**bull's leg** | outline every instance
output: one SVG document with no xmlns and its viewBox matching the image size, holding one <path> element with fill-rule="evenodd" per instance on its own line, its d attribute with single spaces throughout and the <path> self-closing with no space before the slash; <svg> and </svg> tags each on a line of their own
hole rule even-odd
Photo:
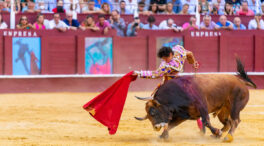
<svg viewBox="0 0 264 146">
<path fill-rule="evenodd" d="M 200 111 L 202 119 L 202 122 L 205 127 L 209 128 L 211 132 L 212 132 L 214 136 L 218 138 L 221 137 L 222 133 L 221 130 L 218 129 L 213 127 L 210 122 L 210 120 L 207 110 L 203 109 L 200 110 Z"/>
<path fill-rule="evenodd" d="M 249 97 L 249 94 L 247 89 L 245 92 L 245 90 L 238 88 L 233 91 L 233 95 L 234 99 L 232 103 L 232 107 L 230 116 L 231 118 L 231 127 L 228 133 L 224 139 L 224 142 L 232 142 L 233 140 L 233 135 L 235 130 L 240 122 L 240 112 L 246 105 L 248 101 Z"/>
<path fill-rule="evenodd" d="M 227 112 L 230 110 L 227 110 L 227 107 L 222 107 L 221 112 L 217 115 L 219 120 L 220 120 L 220 122 L 225 126 L 220 130 L 223 132 L 225 132 L 229 130 L 231 126 L 231 119 L 229 118 L 230 112 Z"/>
<path fill-rule="evenodd" d="M 232 142 L 233 140 L 233 134 L 235 131 L 235 130 L 240 122 L 240 119 L 235 119 L 237 120 L 231 120 L 231 128 L 226 136 L 225 135 L 224 142 Z"/>
<path fill-rule="evenodd" d="M 164 126 L 164 130 L 162 134 L 160 136 L 161 139 L 168 139 L 169 137 L 169 130 L 170 130 L 175 127 L 181 123 L 185 121 L 186 120 L 181 119 L 177 119 L 179 120 L 171 122 L 166 126 L 168 127 Z"/>
</svg>

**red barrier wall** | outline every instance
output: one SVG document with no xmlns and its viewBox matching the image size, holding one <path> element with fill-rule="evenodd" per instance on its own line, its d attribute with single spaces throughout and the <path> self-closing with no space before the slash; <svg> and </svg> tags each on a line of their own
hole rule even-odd
<svg viewBox="0 0 264 146">
<path fill-rule="evenodd" d="M 3 70 L 4 64 L 4 49 L 3 51 L 4 47 L 4 40 L 3 39 L 5 38 L 1 37 L 0 38 L 0 75 L 3 74 L 4 68 Z"/>
<path fill-rule="evenodd" d="M 191 36 L 188 36 L 184 37 L 184 45 L 186 49 L 192 51 L 198 61 L 200 65 L 199 71 L 202 72 L 218 72 L 219 70 L 219 37 L 202 38 L 197 38 L 193 39 Z M 189 72 L 193 71 L 193 68 L 189 65 L 188 64 L 185 68 L 185 71 Z"/>
<path fill-rule="evenodd" d="M 260 71 L 264 71 L 264 61 L 263 57 L 264 51 L 264 35 L 255 35 L 255 61 L 254 59 L 255 65 L 255 71 L 259 72 Z"/>
<path fill-rule="evenodd" d="M 113 73 L 125 73 L 134 70 L 147 69 L 148 67 L 148 59 L 147 42 L 147 38 L 145 37 L 133 37 L 129 38 L 125 37 L 114 37 L 113 40 L 113 49 L 114 47 L 113 54 Z"/>
<path fill-rule="evenodd" d="M 75 36 L 44 36 L 41 38 L 43 42 L 41 48 L 42 52 L 42 57 L 41 61 L 42 69 L 41 73 L 44 74 L 75 74 L 77 70 L 77 66 L 76 62 L 77 58 L 76 44 L 76 40 Z"/>
<path fill-rule="evenodd" d="M 254 71 L 254 38 L 251 34 L 250 36 L 238 36 L 234 37 L 230 36 L 221 36 L 220 39 L 220 70 L 221 72 L 236 71 L 235 55 L 239 56 L 244 63 L 245 65 L 245 69 L 249 71 Z"/>
<path fill-rule="evenodd" d="M 162 31 L 153 31 L 143 30 L 139 31 L 137 37 L 119 37 L 115 35 L 116 31 L 111 31 L 106 35 L 102 35 L 101 32 L 81 31 L 68 31 L 64 33 L 52 30 L 48 31 L 30 31 L 22 31 L 22 33 L 26 32 L 25 38 L 34 33 L 37 37 L 41 37 L 41 46 L 42 54 L 41 56 L 42 74 L 85 74 L 84 60 L 85 37 L 112 37 L 113 41 L 113 73 L 126 73 L 132 70 L 154 70 L 158 64 L 156 54 L 156 39 L 159 37 L 183 37 L 185 48 L 193 52 L 195 56 L 201 65 L 198 72 L 236 71 L 235 60 L 235 53 L 241 58 L 245 65 L 246 71 L 253 71 L 264 72 L 264 38 L 263 31 L 187 31 L 180 33 L 176 33 L 170 30 Z M 59 92 L 63 91 L 88 92 L 102 91 L 112 84 L 118 78 L 45 78 L 43 79 L 1 79 L 0 84 L 0 93 L 23 92 Z M 7 75 L 12 75 L 12 36 L 17 35 L 19 30 L 0 30 L 0 51 L 0 71 Z M 146 80 L 140 79 L 132 85 L 130 91 L 136 91 L 153 90 L 161 80 Z M 257 84 L 259 88 L 264 88 L 264 76 L 251 76 L 253 80 Z M 186 63 L 185 72 L 193 72 L 192 66 Z"/>
<path fill-rule="evenodd" d="M 183 37 L 185 48 L 193 52 L 196 58 L 200 63 L 200 67 L 199 72 L 215 72 L 219 71 L 224 72 L 231 72 L 236 71 L 235 60 L 235 55 L 241 58 L 245 65 L 246 71 L 264 71 L 264 45 L 263 40 L 264 38 L 263 31 L 187 31 L 180 33 L 173 32 L 172 30 L 160 31 L 140 30 L 137 37 L 119 37 L 115 35 L 116 31 L 110 31 L 108 35 L 102 35 L 101 32 L 81 31 L 68 31 L 64 33 L 52 30 L 46 31 L 34 31 L 6 30 L 0 30 L 0 37 L 2 37 L 4 41 L 2 47 L 0 45 L 0 54 L 4 55 L 0 59 L 0 72 L 8 75 L 12 74 L 12 36 L 18 36 L 19 32 L 28 36 L 30 31 L 31 37 L 34 33 L 37 37 L 41 37 L 42 54 L 41 59 L 42 70 L 41 71 L 42 74 L 85 74 L 84 63 L 84 39 L 87 37 L 112 37 L 113 41 L 113 73 L 125 73 L 132 70 L 153 70 L 157 68 L 159 59 L 156 58 L 157 48 L 157 43 L 156 39 L 160 37 Z M 185 72 L 194 72 L 192 66 L 187 64 L 185 68 Z"/>
</svg>

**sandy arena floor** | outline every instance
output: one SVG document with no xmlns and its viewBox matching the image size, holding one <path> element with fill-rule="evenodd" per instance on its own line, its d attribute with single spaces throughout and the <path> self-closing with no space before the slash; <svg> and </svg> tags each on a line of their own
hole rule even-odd
<svg viewBox="0 0 264 146">
<path fill-rule="evenodd" d="M 81 106 L 99 93 L 52 93 L 30 94 L 0 94 L 0 146 L 11 145 L 98 145 L 105 145 L 103 146 L 115 145 L 189 145 L 264 145 L 264 90 L 250 90 L 250 100 L 246 108 L 241 112 L 241 122 L 235 134 L 235 141 L 231 144 L 222 143 L 222 139 L 211 139 L 209 129 L 204 137 L 201 135 L 196 125 L 196 121 L 188 121 L 170 131 L 170 138 L 166 141 L 159 140 L 158 135 L 162 132 L 155 132 L 152 127 L 149 121 L 136 121 L 133 116 L 145 116 L 144 106 L 144 102 L 138 100 L 133 97 L 134 95 L 143 96 L 149 96 L 150 92 L 133 92 L 129 93 L 121 119 L 118 131 L 115 135 L 108 135 L 107 128 L 103 126 L 92 118 Z M 211 121 L 216 127 L 221 128 L 222 126 L 217 119 L 212 118 Z"/>
</svg>

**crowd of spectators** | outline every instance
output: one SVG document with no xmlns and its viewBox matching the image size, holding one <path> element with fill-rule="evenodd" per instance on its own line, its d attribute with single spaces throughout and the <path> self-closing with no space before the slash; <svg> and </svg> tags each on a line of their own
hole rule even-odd
<svg viewBox="0 0 264 146">
<path fill-rule="evenodd" d="M 84 30 L 101 31 L 106 34 L 110 29 L 114 29 L 117 31 L 117 35 L 122 36 L 134 36 L 137 34 L 137 30 L 142 29 L 158 30 L 171 29 L 177 32 L 187 30 L 209 29 L 214 30 L 224 29 L 231 30 L 260 29 L 264 29 L 264 22 L 261 17 L 264 12 L 264 0 L 199 0 L 198 12 L 204 16 L 200 24 L 196 24 L 196 16 L 191 16 L 189 21 L 180 26 L 176 24 L 173 19 L 169 18 L 157 24 L 155 18 L 156 14 L 171 15 L 193 15 L 196 11 L 196 0 L 114 0 L 55 0 L 23 0 L 19 1 L 16 1 L 13 9 L 15 12 L 28 13 L 38 13 L 36 22 L 32 24 L 28 22 L 26 15 L 23 15 L 16 26 L 17 29 L 58 29 L 59 31 L 74 30 Z M 11 0 L 7 0 L 3 1 L 0 1 L 0 12 L 10 12 Z M 244 25 L 239 16 L 254 16 L 254 19 L 250 20 L 248 26 Z M 130 23 L 126 23 L 121 14 L 130 14 L 134 16 L 134 20 Z M 76 18 L 76 13 L 88 14 L 86 18 L 83 22 L 79 22 Z M 137 15 L 148 15 L 147 23 L 143 24 Z M 0 14 L 0 28 L 4 29 L 8 27 Z M 45 13 L 54 13 L 53 19 L 49 20 L 45 19 Z M 221 15 L 217 22 L 212 21 L 211 15 Z M 232 21 L 228 21 L 226 16 L 233 15 L 237 16 Z M 66 13 L 66 18 L 61 21 L 61 14 Z M 94 18 L 94 14 L 98 14 L 98 19 L 97 23 Z M 105 15 L 110 15 L 109 19 L 106 19 Z"/>
<path fill-rule="evenodd" d="M 72 12 L 88 14 L 98 13 L 105 14 L 110 14 L 114 10 L 120 11 L 120 14 L 131 14 L 138 13 L 146 15 L 157 14 L 165 14 L 169 15 L 176 14 L 195 14 L 196 10 L 196 0 L 14 0 L 15 2 L 13 9 L 15 12 L 30 13 L 40 12 L 43 13 L 61 13 Z M 203 14 L 234 15 L 247 15 L 252 16 L 255 14 L 259 13 L 263 14 L 264 10 L 264 0 L 199 0 L 198 9 L 199 13 Z M 0 0 L 0 12 L 11 12 L 11 0 Z"/>
</svg>

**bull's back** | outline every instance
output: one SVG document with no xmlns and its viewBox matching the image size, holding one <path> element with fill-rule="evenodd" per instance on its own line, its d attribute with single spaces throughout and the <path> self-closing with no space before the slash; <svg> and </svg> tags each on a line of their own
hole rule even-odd
<svg viewBox="0 0 264 146">
<path fill-rule="evenodd" d="M 229 106 L 225 104 L 230 104 L 230 100 L 234 100 L 231 98 L 234 98 L 233 93 L 237 90 L 242 90 L 246 92 L 248 92 L 247 88 L 244 82 L 237 77 L 233 75 L 227 75 L 213 74 L 210 74 L 206 75 L 197 75 L 194 79 L 195 84 L 197 84 L 200 92 L 202 96 L 206 100 L 209 112 L 212 112 L 216 110 L 222 106 Z"/>
</svg>

